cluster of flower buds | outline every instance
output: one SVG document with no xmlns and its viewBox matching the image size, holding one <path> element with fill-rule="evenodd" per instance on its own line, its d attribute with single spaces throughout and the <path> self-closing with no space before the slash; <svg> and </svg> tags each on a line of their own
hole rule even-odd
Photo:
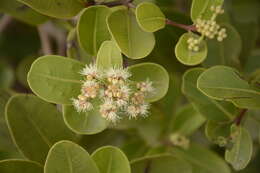
<svg viewBox="0 0 260 173">
<path fill-rule="evenodd" d="M 130 118 L 135 118 L 139 116 L 145 117 L 149 111 L 149 104 L 145 101 L 145 97 L 149 94 L 154 91 L 151 81 L 147 79 L 146 81 L 136 82 L 130 81 L 129 78 L 131 75 L 127 69 L 119 68 L 114 67 L 107 70 L 99 70 L 95 65 L 89 64 L 80 72 L 86 79 L 82 82 L 81 93 L 76 100 L 75 98 L 72 99 L 75 109 L 79 112 L 85 112 L 90 111 L 93 109 L 99 109 L 100 115 L 109 121 L 114 122 L 118 121 L 124 115 Z M 98 99 L 100 103 L 96 108 L 94 103 Z"/>
<path fill-rule="evenodd" d="M 190 145 L 190 143 L 189 139 L 188 139 L 184 136 L 180 134 L 176 133 L 172 133 L 174 134 L 171 134 L 170 138 L 170 142 L 174 145 L 180 147 L 184 149 L 188 149 Z"/>
<path fill-rule="evenodd" d="M 187 40 L 188 45 L 188 49 L 195 52 L 199 51 L 199 46 L 204 37 L 211 39 L 218 38 L 216 39 L 220 42 L 224 40 L 227 37 L 226 30 L 225 28 L 221 28 L 221 27 L 216 21 L 216 17 L 219 15 L 224 13 L 224 8 L 223 10 L 221 6 L 213 6 L 212 5 L 211 10 L 213 12 L 213 16 L 212 14 L 211 19 L 207 20 L 199 18 L 196 21 L 195 25 L 197 30 L 201 35 L 201 37 L 199 38 L 195 38 L 191 37 L 191 38 Z"/>
</svg>

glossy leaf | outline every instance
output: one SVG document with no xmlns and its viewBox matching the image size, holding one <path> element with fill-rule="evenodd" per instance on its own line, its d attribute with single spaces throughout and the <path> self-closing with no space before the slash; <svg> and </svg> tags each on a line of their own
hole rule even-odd
<svg viewBox="0 0 260 173">
<path fill-rule="evenodd" d="M 37 25 L 43 23 L 48 19 L 47 17 L 40 14 L 35 11 L 22 3 L 19 2 L 15 0 L 1 0 L 0 8 L 0 12 L 3 12 L 8 14 L 12 16 L 17 19 L 32 25 Z"/>
<path fill-rule="evenodd" d="M 226 150 L 225 157 L 226 161 L 227 161 L 232 165 L 235 170 L 241 170 L 245 168 L 248 164 L 251 159 L 253 150 L 253 143 L 250 135 L 248 131 L 242 127 L 238 127 L 232 126 L 232 128 L 236 128 L 238 134 L 237 135 L 235 139 L 234 144 L 231 150 Z"/>
<path fill-rule="evenodd" d="M 162 154 L 160 155 L 154 155 L 136 159 L 131 162 L 132 173 L 146 173 L 144 172 L 155 173 L 192 173 L 192 169 L 190 165 L 185 161 L 183 159 L 179 159 L 169 154 Z"/>
<path fill-rule="evenodd" d="M 124 153 L 119 149 L 115 147 L 110 146 L 106 146 L 98 149 L 93 153 L 92 153 L 91 157 L 96 163 L 100 173 L 109 173 L 107 172 L 116 173 L 123 173 L 121 172 L 127 173 L 131 173 L 130 165 L 128 160 Z"/>
<path fill-rule="evenodd" d="M 131 10 L 124 9 L 120 9 L 111 13 L 111 15 L 107 18 L 107 22 L 109 29 L 110 32 L 113 38 L 117 44 L 123 54 L 124 54 L 128 57 L 134 59 L 138 59 L 143 58 L 149 55 L 153 49 L 155 45 L 155 39 L 153 33 L 148 33 L 142 30 L 139 26 L 136 20 L 135 16 Z"/>
<path fill-rule="evenodd" d="M 176 43 L 175 52 L 176 58 L 183 64 L 193 66 L 193 65 L 197 65 L 203 62 L 207 56 L 207 51 L 208 53 L 206 41 L 202 40 L 200 44 L 199 51 L 195 52 L 188 49 L 188 44 L 187 42 L 189 38 L 194 37 L 198 37 L 197 35 L 189 33 L 184 33 L 180 38 L 177 44 Z"/>
<path fill-rule="evenodd" d="M 81 46 L 86 52 L 94 56 L 96 56 L 99 49 L 102 43 L 107 40 L 110 40 L 110 36 L 106 23 L 106 19 L 107 17 L 110 13 L 111 12 L 109 8 L 105 6 L 103 6 L 97 5 L 99 6 L 94 6 L 87 8 L 83 11 L 82 12 L 79 19 L 77 27 L 78 38 Z"/>
<path fill-rule="evenodd" d="M 91 134 L 95 134 L 100 132 L 106 129 L 108 125 L 108 122 L 100 115 L 99 111 L 95 109 L 89 112 L 83 113 L 78 113 L 73 106 L 63 106 L 63 115 L 65 122 L 69 128 L 73 131 L 78 134 L 86 134 L 90 135 Z"/>
<path fill-rule="evenodd" d="M 241 78 L 239 72 L 232 68 L 223 66 L 215 66 L 211 68 L 202 73 L 198 79 L 198 88 L 205 94 L 214 99 L 231 101 L 232 102 L 237 106 L 243 108 L 260 108 L 260 90 L 256 88 L 251 87 L 248 83 L 248 82 L 242 79 Z"/>
<path fill-rule="evenodd" d="M 153 63 L 139 63 L 141 64 L 134 65 L 129 67 L 129 71 L 130 71 L 132 75 L 131 80 L 136 81 L 144 81 L 148 79 L 153 82 L 153 86 L 155 89 L 155 91 L 147 96 L 147 101 L 152 102 L 154 102 L 164 97 L 168 90 L 169 84 L 169 76 L 166 70 L 160 65 Z"/>
<path fill-rule="evenodd" d="M 105 41 L 101 46 L 98 52 L 96 62 L 98 68 L 101 69 L 108 69 L 112 67 L 122 67 L 123 65 L 123 61 L 122 56 L 120 50 L 117 46 L 113 41 Z"/>
<path fill-rule="evenodd" d="M 48 152 L 51 146 L 56 142 L 64 139 L 73 140 L 75 139 L 75 135 L 66 127 L 63 121 L 62 116 L 57 110 L 55 106 L 45 102 L 41 100 L 35 96 L 31 95 L 17 95 L 12 97 L 9 101 L 6 106 L 6 117 L 8 124 L 9 129 L 11 133 L 12 137 L 16 144 L 24 155 L 31 160 L 36 161 L 40 163 L 44 163 Z"/>
<path fill-rule="evenodd" d="M 172 132 L 175 133 L 186 136 L 186 135 L 190 135 L 194 132 L 205 122 L 205 118 L 190 105 L 187 105 L 183 107 L 176 113 L 173 124 L 172 125 Z"/>
<path fill-rule="evenodd" d="M 41 98 L 49 102 L 60 104 L 71 104 L 71 98 L 75 97 L 80 94 L 81 83 L 80 80 L 82 79 L 79 73 L 82 68 L 84 68 L 84 65 L 77 61 L 67 58 L 59 56 L 52 55 L 48 55 L 39 58 L 33 63 L 27 77 L 28 82 L 30 87 L 35 94 Z"/>
<path fill-rule="evenodd" d="M 220 101 L 215 100 L 208 97 L 201 92 L 197 87 L 197 80 L 200 75 L 206 70 L 202 68 L 194 68 L 192 69 L 187 71 L 183 76 L 182 92 L 183 92 L 192 103 L 195 109 L 203 115 L 206 119 L 216 121 L 229 121 L 233 119 L 237 114 L 236 114 L 238 111 L 236 107 L 232 104 L 228 102 Z"/>
<path fill-rule="evenodd" d="M 177 157 L 178 157 L 187 161 L 192 165 L 192 173 L 231 173 L 231 171 L 225 161 L 216 154 L 209 150 L 204 147 L 201 147 L 197 145 L 193 144 L 188 148 L 190 149 L 185 150 L 177 148 L 172 148 L 171 152 Z"/>
<path fill-rule="evenodd" d="M 38 163 L 26 160 L 17 160 L 11 159 L 13 160 L 1 160 L 0 163 L 0 172 L 3 173 L 21 173 L 22 170 L 22 173 L 43 173 L 43 167 L 40 165 Z"/>
<path fill-rule="evenodd" d="M 44 173 L 99 173 L 98 169 L 95 163 L 84 149 L 78 145 L 69 141 L 60 141 L 53 145 L 48 154 L 44 169 Z"/>
<path fill-rule="evenodd" d="M 165 16 L 160 9 L 160 8 L 153 3 L 147 2 L 143 2 L 138 5 L 136 9 L 136 15 L 137 21 L 139 25 L 144 31 L 149 32 L 155 32 L 159 30 L 164 28 L 166 24 L 166 20 Z"/>
<path fill-rule="evenodd" d="M 63 18 L 68 19 L 66 18 L 71 18 L 77 15 L 80 10 L 84 8 L 84 4 L 82 1 L 74 0 L 46 0 L 42 1 L 36 0 L 17 0 L 27 5 L 38 12 L 46 15 L 49 16 L 57 18 Z"/>
<path fill-rule="evenodd" d="M 211 6 L 215 6 L 215 7 L 223 4 L 224 0 L 193 0 L 192 2 L 191 13 L 191 17 L 194 23 L 200 16 L 200 18 L 209 20 L 213 14 L 214 13 L 210 10 Z"/>
<path fill-rule="evenodd" d="M 239 34 L 234 27 L 233 27 L 229 24 L 224 24 L 220 25 L 225 28 L 227 33 L 228 37 L 226 38 L 221 42 L 219 42 L 215 39 L 209 40 L 207 41 L 208 45 L 208 52 L 210 52 L 207 57 L 205 61 L 204 60 L 203 65 L 207 66 L 220 65 L 226 65 L 239 66 L 240 63 L 239 58 L 241 51 L 242 45 L 242 41 Z"/>
</svg>

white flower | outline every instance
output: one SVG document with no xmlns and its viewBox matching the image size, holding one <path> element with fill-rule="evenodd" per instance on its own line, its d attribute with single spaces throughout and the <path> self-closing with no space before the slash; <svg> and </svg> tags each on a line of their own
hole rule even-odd
<svg viewBox="0 0 260 173">
<path fill-rule="evenodd" d="M 119 118 L 119 116 L 117 114 L 117 108 L 113 101 L 110 99 L 105 99 L 103 104 L 101 105 L 100 106 L 100 112 L 103 117 L 109 121 L 113 122 L 115 123 Z"/>
<path fill-rule="evenodd" d="M 146 103 L 141 105 L 140 104 L 139 110 L 140 108 L 140 114 L 145 117 L 146 116 L 148 115 L 150 106 L 150 105 Z"/>
<path fill-rule="evenodd" d="M 99 85 L 98 83 L 92 80 L 91 81 L 87 81 L 83 83 L 82 89 L 81 92 L 82 92 L 84 96 L 92 98 L 95 98 L 96 97 L 98 93 Z"/>
<path fill-rule="evenodd" d="M 129 118 L 136 118 L 139 114 L 140 112 L 138 108 L 136 107 L 138 106 L 132 105 L 131 105 L 127 107 L 127 110 L 126 110 L 129 116 Z"/>
<path fill-rule="evenodd" d="M 106 77 L 108 78 L 109 82 L 116 83 L 119 81 L 117 80 L 127 80 L 131 75 L 128 71 L 127 69 L 119 68 L 110 68 L 110 69 L 106 71 Z"/>
<path fill-rule="evenodd" d="M 80 74 L 84 75 L 86 76 L 88 80 L 97 79 L 101 77 L 101 75 L 96 65 L 90 64 L 88 65 L 86 65 L 84 69 L 81 71 L 80 70 Z"/>
<path fill-rule="evenodd" d="M 76 99 L 72 98 L 72 101 L 73 105 L 77 111 L 78 112 L 84 112 L 89 111 L 93 109 L 93 105 L 89 102 L 88 102 L 85 100 Z"/>
<path fill-rule="evenodd" d="M 153 83 L 153 82 L 148 79 L 144 82 L 138 83 L 137 86 L 142 92 L 153 92 L 154 90 L 153 85 L 152 87 Z"/>
</svg>

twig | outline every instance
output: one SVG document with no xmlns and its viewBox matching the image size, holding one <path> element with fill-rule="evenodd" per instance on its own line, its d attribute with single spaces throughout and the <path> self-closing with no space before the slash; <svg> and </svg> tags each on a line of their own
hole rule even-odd
<svg viewBox="0 0 260 173">
<path fill-rule="evenodd" d="M 238 127 L 240 125 L 243 119 L 243 118 L 245 115 L 247 111 L 247 109 L 242 109 L 239 114 L 234 121 L 234 122 Z"/>
<path fill-rule="evenodd" d="M 1 20 L 0 25 L 0 33 L 2 33 L 5 29 L 11 22 L 12 21 L 12 17 L 7 15 L 4 15 Z"/>
<path fill-rule="evenodd" d="M 85 7 L 87 7 L 95 5 L 104 5 L 110 7 L 118 6 L 120 5 L 124 5 L 129 7 L 133 7 L 132 2 L 134 1 L 132 0 L 120 0 L 116 1 L 108 2 L 103 2 L 97 3 L 94 1 L 90 1 L 85 4 Z"/>
<path fill-rule="evenodd" d="M 151 161 L 149 159 L 145 168 L 144 173 L 150 173 L 151 165 Z"/>
<path fill-rule="evenodd" d="M 193 25 L 187 25 L 178 23 L 170 20 L 171 19 L 166 19 L 166 24 L 169 25 L 183 29 L 189 31 L 197 31 L 196 27 Z"/>
<path fill-rule="evenodd" d="M 40 25 L 42 26 L 38 26 L 38 30 L 40 38 L 42 49 L 42 51 L 44 55 L 48 55 L 52 54 L 52 52 L 50 40 L 48 32 L 45 30 L 44 25 Z"/>
</svg>

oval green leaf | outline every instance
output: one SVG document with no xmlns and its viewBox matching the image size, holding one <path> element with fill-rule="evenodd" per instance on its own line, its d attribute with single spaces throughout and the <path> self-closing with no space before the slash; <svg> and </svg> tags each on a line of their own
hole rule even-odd
<svg viewBox="0 0 260 173">
<path fill-rule="evenodd" d="M 199 77 L 205 70 L 206 69 L 200 68 L 193 68 L 193 69 L 186 71 L 184 75 L 183 76 L 182 91 L 193 105 L 196 110 L 202 114 L 200 115 L 202 115 L 209 120 L 216 121 L 229 121 L 233 120 L 235 116 L 238 111 L 238 109 L 231 103 L 223 101 L 218 101 L 210 98 L 203 94 L 197 87 L 197 81 Z"/>
<path fill-rule="evenodd" d="M 65 106 L 64 104 L 63 109 L 63 115 L 66 125 L 73 131 L 78 134 L 83 134 L 87 135 L 94 134 L 98 133 L 106 129 L 109 123 L 100 115 L 99 111 L 95 109 L 89 112 L 83 113 L 78 113 L 73 106 Z"/>
<path fill-rule="evenodd" d="M 107 22 L 109 30 L 114 40 L 115 40 L 121 51 L 124 54 L 128 57 L 134 59 L 138 59 L 143 58 L 149 55 L 152 51 L 155 45 L 155 39 L 153 33 L 148 33 L 142 30 L 139 26 L 136 20 L 136 18 L 134 14 L 131 10 L 124 9 L 120 9 L 111 13 L 109 17 L 107 18 Z"/>
<path fill-rule="evenodd" d="M 234 144 L 231 150 L 226 150 L 225 157 L 226 161 L 230 163 L 236 171 L 241 170 L 245 168 L 248 164 L 251 159 L 253 150 L 253 143 L 250 135 L 248 131 L 242 127 L 238 127 L 232 126 L 232 128 L 237 128 L 237 133 L 238 133 L 234 142 Z"/>
<path fill-rule="evenodd" d="M 53 145 L 48 154 L 48 155 L 44 168 L 44 173 L 99 173 L 98 169 L 94 161 L 92 160 L 87 151 L 86 151 L 80 146 L 76 144 L 69 141 L 61 141 Z"/>
<path fill-rule="evenodd" d="M 192 169 L 189 163 L 188 163 L 182 159 L 179 159 L 169 154 L 162 154 L 160 155 L 156 155 L 148 156 L 141 158 L 136 159 L 131 162 L 132 173 L 143 173 L 147 172 L 152 173 L 192 173 Z"/>
<path fill-rule="evenodd" d="M 43 173 L 43 167 L 38 164 L 38 163 L 26 160 L 17 160 L 12 159 L 8 160 L 4 160 L 0 161 L 0 172 L 3 173 L 36 173 Z"/>
<path fill-rule="evenodd" d="M 123 65 L 123 61 L 120 49 L 117 46 L 115 42 L 111 41 L 105 41 L 101 46 L 98 52 L 96 62 L 98 68 L 101 69 L 108 69 L 112 67 L 116 67 L 121 68 Z"/>
<path fill-rule="evenodd" d="M 14 95 L 9 101 L 6 106 L 6 117 L 8 124 L 9 129 L 11 133 L 13 139 L 20 150 L 28 159 L 39 162 L 40 163 L 44 163 L 48 152 L 51 146 L 56 142 L 64 139 L 73 140 L 75 139 L 75 135 L 67 128 L 63 121 L 62 116 L 57 110 L 55 106 L 45 102 L 41 100 L 35 96 L 31 95 Z"/>
<path fill-rule="evenodd" d="M 42 1 L 36 0 L 18 0 L 18 1 L 27 5 L 33 9 L 45 15 L 57 18 L 63 18 L 68 19 L 66 18 L 71 18 L 77 15 L 80 10 L 84 8 L 84 4 L 83 1 L 73 0 L 46 0 Z"/>
<path fill-rule="evenodd" d="M 230 169 L 224 160 L 216 154 L 209 150 L 204 147 L 201 147 L 197 145 L 193 144 L 187 149 L 188 150 L 177 148 L 172 148 L 171 151 L 176 157 L 183 159 L 190 163 L 192 166 L 192 173 L 231 173 Z"/>
<path fill-rule="evenodd" d="M 180 38 L 177 44 L 176 43 L 175 52 L 176 58 L 183 64 L 193 66 L 193 65 L 197 65 L 203 62 L 207 56 L 207 51 L 208 53 L 206 41 L 203 40 L 201 41 L 199 51 L 195 52 L 188 49 L 188 44 L 187 42 L 189 38 L 194 37 L 198 37 L 197 35 L 189 33 L 184 33 Z"/>
<path fill-rule="evenodd" d="M 197 87 L 205 94 L 210 97 L 214 99 L 231 101 L 232 102 L 237 106 L 241 108 L 260 108 L 260 90 L 249 85 L 248 82 L 242 79 L 238 71 L 232 68 L 224 66 L 215 66 L 211 68 L 202 73 L 198 79 Z"/>
<path fill-rule="evenodd" d="M 71 98 L 73 98 L 80 94 L 81 82 L 82 77 L 79 75 L 80 70 L 84 68 L 84 65 L 77 61 L 67 58 L 59 56 L 51 55 L 47 55 L 49 56 L 44 56 L 37 59 L 32 65 L 27 78 L 30 87 L 35 94 L 48 102 L 60 104 L 71 104 Z"/>
<path fill-rule="evenodd" d="M 169 76 L 167 71 L 160 65 L 153 63 L 141 63 L 129 67 L 129 71 L 130 71 L 132 75 L 130 79 L 130 80 L 137 81 L 144 81 L 148 79 L 153 82 L 153 86 L 155 89 L 155 91 L 147 96 L 147 101 L 152 102 L 159 100 L 165 96 L 168 90 L 169 84 Z"/>
<path fill-rule="evenodd" d="M 159 30 L 164 28 L 166 24 L 166 20 L 165 16 L 162 12 L 158 6 L 153 3 L 147 2 L 143 2 L 138 5 L 136 9 L 136 17 L 139 25 L 144 31 L 149 32 L 155 32 Z"/>
<path fill-rule="evenodd" d="M 115 173 L 131 173 L 130 165 L 128 160 L 124 153 L 118 148 L 110 146 L 106 146 L 98 149 L 93 153 L 92 153 L 91 157 L 96 163 L 100 173 L 110 173 L 108 172 Z"/>
<path fill-rule="evenodd" d="M 110 40 L 111 36 L 110 35 L 107 27 L 106 20 L 107 17 L 110 13 L 111 12 L 109 8 L 105 6 L 97 5 L 99 6 L 94 6 L 87 8 L 81 13 L 77 26 L 77 30 L 79 42 L 82 48 L 89 54 L 96 56 L 99 49 L 102 43 L 106 40 Z"/>
</svg>

